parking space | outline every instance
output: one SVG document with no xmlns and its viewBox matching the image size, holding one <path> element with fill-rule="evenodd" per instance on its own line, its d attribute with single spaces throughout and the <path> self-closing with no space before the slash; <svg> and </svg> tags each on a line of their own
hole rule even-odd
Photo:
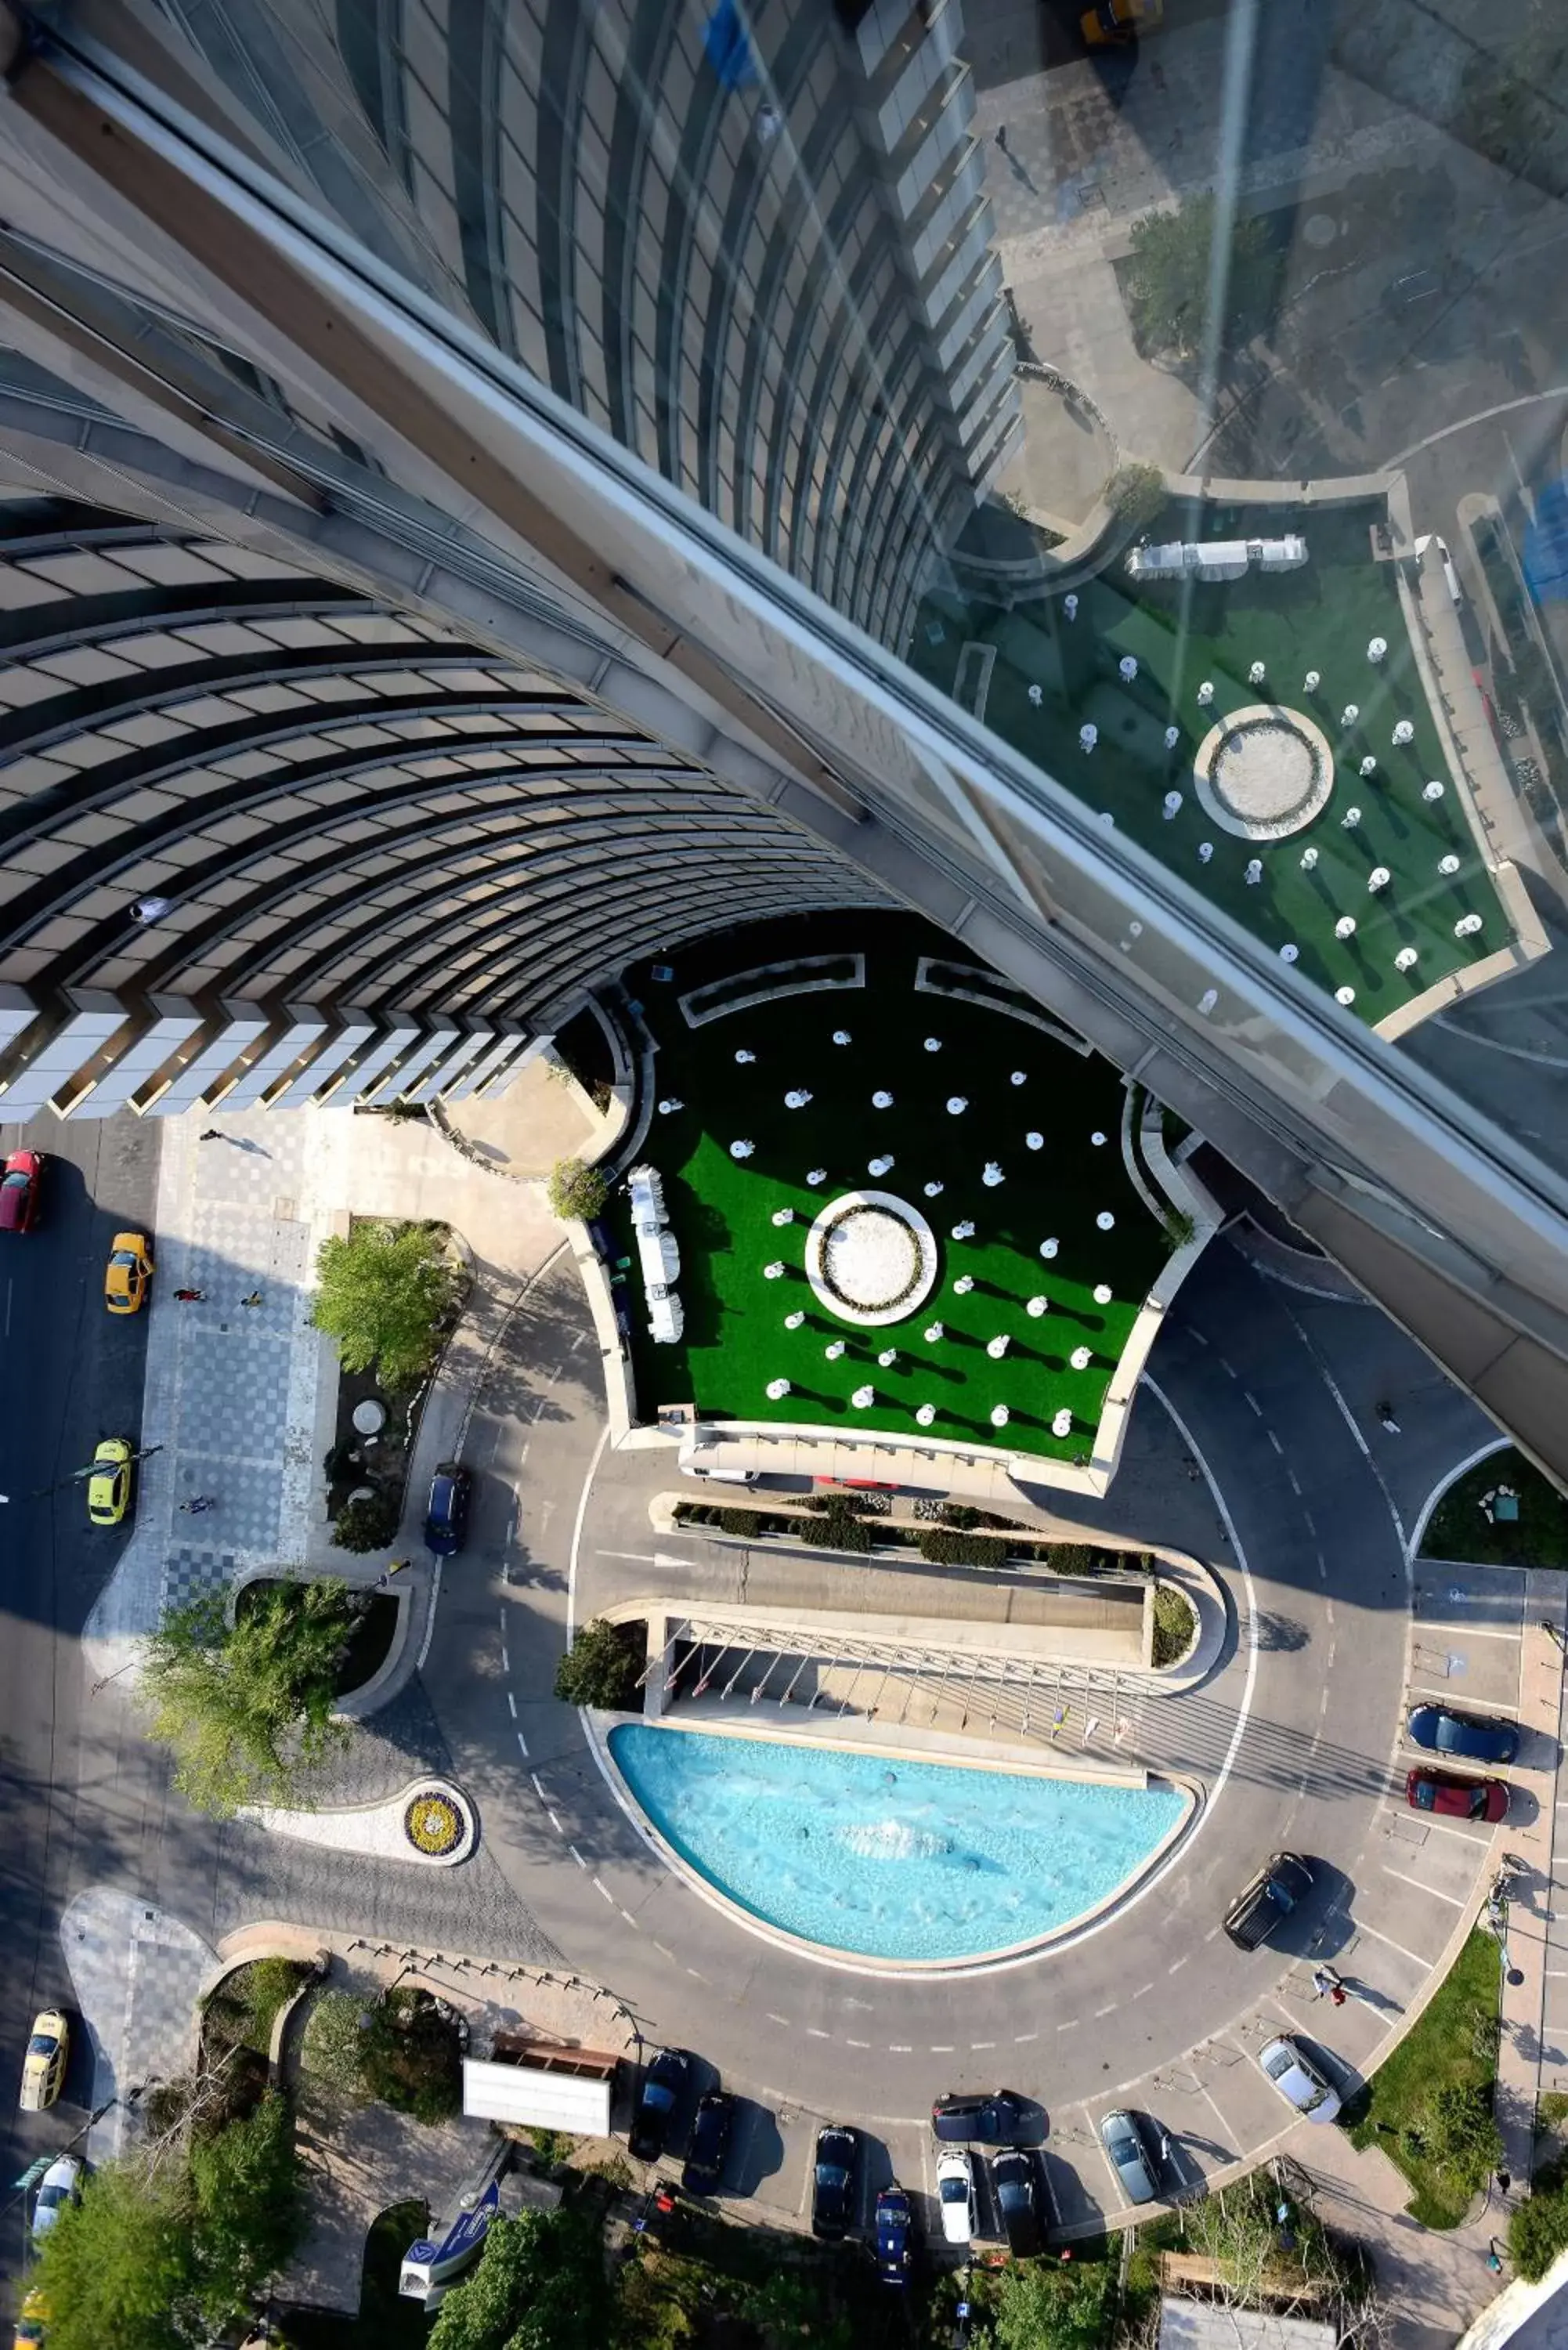
<svg viewBox="0 0 1568 2350">
<path fill-rule="evenodd" d="M 1413 1702 L 1427 1700 L 1480 1712 L 1493 1711 L 1511 1719 L 1517 1709 L 1525 1575 L 1519 1570 L 1450 1566 L 1440 1563 L 1417 1568 L 1412 1634 L 1410 1692 Z"/>
</svg>

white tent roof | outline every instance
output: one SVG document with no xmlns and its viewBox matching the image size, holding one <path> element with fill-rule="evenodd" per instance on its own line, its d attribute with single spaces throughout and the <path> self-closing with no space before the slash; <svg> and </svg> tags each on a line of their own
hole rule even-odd
<svg viewBox="0 0 1568 2350">
<path fill-rule="evenodd" d="M 609 2136 L 612 2079 L 577 2076 L 565 2071 L 464 2058 L 462 2062 L 464 2115 L 482 2118 L 599 2137 Z"/>
</svg>

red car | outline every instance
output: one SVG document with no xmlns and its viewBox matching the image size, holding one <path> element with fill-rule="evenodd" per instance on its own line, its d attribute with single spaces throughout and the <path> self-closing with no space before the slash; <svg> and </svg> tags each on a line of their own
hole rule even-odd
<svg viewBox="0 0 1568 2350">
<path fill-rule="evenodd" d="M 24 1149 L 7 1157 L 0 1181 L 0 1232 L 26 1232 L 33 1226 L 37 1214 L 44 1162 L 40 1154 Z"/>
<path fill-rule="evenodd" d="M 1510 1804 L 1509 1784 L 1496 1779 L 1472 1780 L 1428 1769 L 1413 1769 L 1407 1778 L 1407 1801 L 1411 1808 L 1434 1814 L 1495 1824 L 1506 1819 Z"/>
</svg>

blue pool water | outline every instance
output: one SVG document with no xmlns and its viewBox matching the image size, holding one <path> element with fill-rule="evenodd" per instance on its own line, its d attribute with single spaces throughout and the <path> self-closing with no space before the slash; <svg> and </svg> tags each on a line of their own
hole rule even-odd
<svg viewBox="0 0 1568 2350">
<path fill-rule="evenodd" d="M 610 1732 L 611 1753 L 635 1799 L 672 1848 L 719 1890 L 773 1926 L 846 1952 L 891 1960 L 958 1960 L 1039 1939 L 1079 1917 L 1132 1877 L 1182 1817 L 1188 1799 L 1174 1788 L 1138 1790 L 878 1757 L 834 1748 L 725 1738 L 648 1725 L 622 1724 Z"/>
</svg>

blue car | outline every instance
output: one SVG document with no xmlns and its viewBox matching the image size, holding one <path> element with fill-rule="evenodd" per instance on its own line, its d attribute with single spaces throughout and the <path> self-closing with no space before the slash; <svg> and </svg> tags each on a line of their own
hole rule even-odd
<svg viewBox="0 0 1568 2350">
<path fill-rule="evenodd" d="M 910 2282 L 915 2263 L 916 2234 L 914 2214 L 909 2195 L 896 2185 L 878 2193 L 875 2212 L 875 2239 L 877 2269 L 879 2281 L 894 2287 L 907 2287 Z"/>
<path fill-rule="evenodd" d="M 452 1556 L 461 1551 L 465 1537 L 471 1485 L 470 1472 L 456 1461 L 439 1462 L 431 1480 L 424 1532 L 427 1548 L 438 1557 Z"/>
<path fill-rule="evenodd" d="M 1407 1728 L 1412 1742 L 1428 1751 L 1478 1762 L 1509 1764 L 1517 1755 L 1520 1740 L 1518 1727 L 1512 1723 L 1472 1719 L 1437 1705 L 1423 1705 L 1411 1710 Z"/>
</svg>

